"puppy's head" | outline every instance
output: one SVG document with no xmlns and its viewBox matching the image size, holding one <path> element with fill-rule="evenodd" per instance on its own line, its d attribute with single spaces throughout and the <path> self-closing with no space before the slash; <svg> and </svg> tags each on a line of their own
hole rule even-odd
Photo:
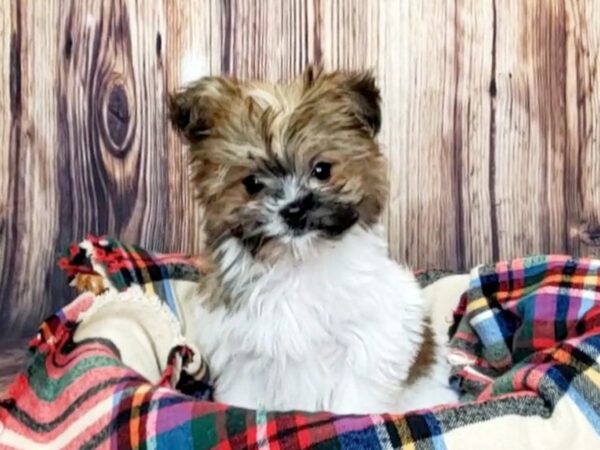
<svg viewBox="0 0 600 450">
<path fill-rule="evenodd" d="M 190 145 L 193 179 L 206 212 L 206 229 L 209 242 L 218 242 L 222 239 L 233 237 L 238 239 L 257 257 L 275 247 L 299 248 L 323 239 L 336 239 L 356 224 L 368 226 L 376 222 L 384 205 L 387 184 L 384 160 L 374 139 L 380 128 L 380 96 L 372 76 L 368 73 L 324 73 L 309 66 L 302 76 L 286 84 L 265 84 L 218 77 L 205 77 L 170 97 L 171 120 Z"/>
</svg>

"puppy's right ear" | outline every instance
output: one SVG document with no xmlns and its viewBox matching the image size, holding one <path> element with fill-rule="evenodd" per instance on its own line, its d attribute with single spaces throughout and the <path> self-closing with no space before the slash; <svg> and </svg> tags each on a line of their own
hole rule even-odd
<svg viewBox="0 0 600 450">
<path fill-rule="evenodd" d="M 239 84 L 235 80 L 218 77 L 205 77 L 195 82 L 183 89 L 169 96 L 169 116 L 174 128 L 184 136 L 188 142 L 192 143 L 200 141 L 209 135 L 220 112 L 229 107 L 233 99 L 240 96 Z"/>
<path fill-rule="evenodd" d="M 193 86 L 186 89 L 169 95 L 169 117 L 174 129 L 183 135 L 190 142 L 200 139 L 202 135 L 206 135 L 210 128 L 208 122 L 203 114 L 199 114 L 200 108 L 194 105 L 194 95 Z"/>
</svg>

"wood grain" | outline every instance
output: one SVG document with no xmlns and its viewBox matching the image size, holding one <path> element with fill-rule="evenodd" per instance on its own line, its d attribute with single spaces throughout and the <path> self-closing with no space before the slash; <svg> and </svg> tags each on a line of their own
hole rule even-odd
<svg viewBox="0 0 600 450">
<path fill-rule="evenodd" d="M 222 72 L 244 79 L 259 78 L 273 81 L 284 80 L 300 72 L 309 61 L 314 59 L 314 48 L 309 45 L 308 37 L 314 32 L 309 26 L 309 19 L 314 13 L 312 1 L 296 0 L 282 2 L 278 0 L 265 0 L 258 8 L 256 3 L 251 1 L 232 1 L 223 2 L 223 19 L 227 25 L 223 30 L 223 40 L 228 44 L 223 50 L 222 56 L 223 60 Z"/>
<path fill-rule="evenodd" d="M 392 255 L 414 267 L 469 268 L 475 264 L 541 252 L 567 252 L 578 255 L 600 255 L 600 73 L 600 4 L 593 0 L 551 2 L 544 0 L 471 0 L 414 2 L 390 0 L 265 0 L 165 0 L 147 3 L 133 0 L 0 0 L 0 57 L 7 68 L 0 76 L 0 138 L 5 144 L 0 151 L 0 336 L 29 335 L 41 319 L 73 296 L 55 263 L 58 251 L 89 233 L 108 234 L 158 250 L 198 252 L 202 249 L 201 212 L 188 183 L 185 148 L 166 122 L 166 93 L 200 76 L 221 73 L 243 78 L 288 79 L 312 61 L 327 69 L 373 69 L 382 88 L 384 121 L 380 141 L 390 164 L 390 198 L 385 216 Z"/>
<path fill-rule="evenodd" d="M 380 27 L 382 31 L 379 69 L 384 100 L 384 121 L 382 138 L 390 163 L 391 188 L 387 223 L 392 249 L 398 258 L 418 267 L 440 266 L 447 268 L 457 268 L 462 264 L 462 241 L 457 229 L 460 192 L 455 188 L 453 174 L 457 155 L 454 151 L 454 109 L 453 92 L 456 87 L 457 78 L 454 66 L 455 18 L 455 3 L 438 0 L 426 8 L 419 2 L 383 2 Z"/>
<path fill-rule="evenodd" d="M 222 72 L 222 53 L 226 42 L 222 38 L 222 28 L 227 29 L 227 19 L 223 16 L 220 2 L 199 0 L 165 0 L 164 5 L 166 12 L 167 24 L 166 35 L 157 38 L 157 50 L 160 46 L 160 57 L 165 71 L 167 91 L 172 92 L 192 81 L 206 75 Z M 203 241 L 201 208 L 194 200 L 194 194 L 189 187 L 186 153 L 181 139 L 171 127 L 167 127 L 166 158 L 168 182 L 168 208 L 167 217 L 177 218 L 168 234 L 164 238 L 166 248 L 194 253 L 198 253 L 201 249 Z"/>
<path fill-rule="evenodd" d="M 552 252 L 564 252 L 566 234 L 565 223 L 566 215 L 564 197 L 564 159 L 566 155 L 565 128 L 565 24 L 563 3 L 541 1 L 525 2 L 515 1 L 502 2 L 503 7 L 495 7 L 496 50 L 495 61 L 495 128 L 492 157 L 495 170 L 495 195 L 499 258 L 535 253 L 540 248 Z M 516 22 L 520 25 L 518 29 L 513 28 Z"/>
<path fill-rule="evenodd" d="M 66 175 L 61 178 L 61 242 L 84 237 L 86 233 L 109 233 L 147 245 L 163 247 L 161 236 L 167 235 L 168 219 L 161 208 L 167 203 L 168 189 L 165 174 L 166 137 L 165 110 L 165 84 L 163 66 L 156 49 L 156 35 L 164 31 L 165 23 L 162 9 L 140 5 L 135 1 L 95 2 L 61 2 L 60 27 L 62 31 L 58 47 L 62 50 L 58 63 L 60 70 L 57 80 L 59 147 L 62 154 L 60 171 Z"/>
<path fill-rule="evenodd" d="M 600 25 L 600 3 L 591 1 L 581 2 L 573 1 L 566 2 L 567 56 L 566 72 L 567 84 L 567 121 L 568 141 L 567 176 L 565 180 L 568 191 L 566 198 L 568 217 L 567 225 L 569 229 L 568 249 L 571 253 L 600 256 L 600 129 L 598 125 L 600 116 Z"/>
<path fill-rule="evenodd" d="M 379 19 L 380 3 L 371 1 L 351 0 L 323 0 L 315 2 L 316 28 L 314 39 L 316 43 L 315 58 L 328 70 L 342 69 L 349 70 L 371 69 L 376 71 L 379 54 Z"/>
<path fill-rule="evenodd" d="M 4 150 L 0 152 L 0 280 L 2 280 L 2 274 L 8 270 L 9 256 L 9 223 L 11 192 L 11 155 L 15 154 L 14 147 L 11 143 L 11 132 L 13 128 L 11 106 L 11 70 L 1 70 L 0 75 L 0 141 L 8 144 L 12 151 Z M 11 37 L 12 33 L 11 26 L 11 10 L 9 0 L 2 0 L 0 4 L 0 47 L 0 60 L 4 62 L 11 61 Z M 8 291 L 8 287 L 4 287 L 0 294 Z M 4 309 L 8 302 L 0 304 Z"/>
<path fill-rule="evenodd" d="M 457 231 L 456 251 L 458 268 L 472 267 L 481 263 L 498 260 L 497 227 L 494 216 L 495 208 L 492 148 L 494 99 L 490 92 L 493 85 L 495 36 L 494 29 L 494 6 L 492 2 L 471 1 L 458 3 L 454 15 L 455 39 L 452 45 L 453 65 L 456 85 L 450 92 L 453 104 L 453 127 L 451 148 L 454 154 L 453 185 L 457 201 L 456 221 Z"/>
<path fill-rule="evenodd" d="M 9 73 L 9 83 L 2 86 L 4 92 L 8 91 L 10 118 L 1 125 L 6 128 L 0 134 L 9 137 L 1 151 L 9 153 L 2 158 L 6 163 L 2 183 L 6 189 L 5 206 L 2 212 L 3 253 L 0 257 L 0 326 L 2 335 L 17 335 L 57 307 L 61 300 L 49 296 L 47 290 L 51 284 L 49 274 L 56 258 L 55 239 L 58 232 L 59 194 L 58 185 L 60 173 L 57 169 L 56 123 L 57 109 L 54 99 L 57 68 L 51 63 L 58 32 L 57 26 L 58 6 L 56 1 L 45 2 L 43 10 L 31 0 L 3 3 L 4 12 L 10 17 L 10 31 L 1 36 L 9 42 L 10 52 L 5 62 Z"/>
</svg>

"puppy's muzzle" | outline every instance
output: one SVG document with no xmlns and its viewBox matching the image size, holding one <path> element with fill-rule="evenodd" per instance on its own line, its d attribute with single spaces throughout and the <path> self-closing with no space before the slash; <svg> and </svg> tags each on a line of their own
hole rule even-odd
<svg viewBox="0 0 600 450">
<path fill-rule="evenodd" d="M 306 228 L 308 223 L 308 214 L 315 206 L 314 198 L 312 194 L 309 194 L 302 198 L 294 201 L 283 208 L 280 212 L 280 214 L 287 225 L 293 230 L 302 230 Z"/>
<path fill-rule="evenodd" d="M 313 194 L 309 194 L 288 204 L 280 211 L 280 215 L 289 228 L 296 233 L 307 231 L 317 230 L 325 232 L 328 236 L 336 236 L 344 232 L 358 221 L 359 215 L 354 206 L 331 202 L 326 202 L 318 201 Z"/>
</svg>

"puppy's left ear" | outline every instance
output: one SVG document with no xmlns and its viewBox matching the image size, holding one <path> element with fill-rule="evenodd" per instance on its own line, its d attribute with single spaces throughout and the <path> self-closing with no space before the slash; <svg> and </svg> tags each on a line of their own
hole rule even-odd
<svg viewBox="0 0 600 450">
<path fill-rule="evenodd" d="M 359 118 L 368 128 L 374 136 L 380 131 L 381 125 L 380 91 L 376 84 L 373 74 L 369 71 L 363 72 L 355 72 L 348 74 L 345 85 L 348 93 L 355 107 L 355 112 Z"/>
</svg>

